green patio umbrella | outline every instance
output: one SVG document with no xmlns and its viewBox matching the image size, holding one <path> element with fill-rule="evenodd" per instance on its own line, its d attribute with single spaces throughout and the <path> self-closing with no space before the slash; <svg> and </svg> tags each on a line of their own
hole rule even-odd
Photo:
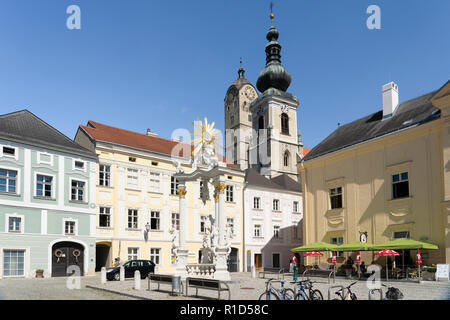
<svg viewBox="0 0 450 320">
<path fill-rule="evenodd" d="M 393 249 L 394 250 L 407 250 L 418 249 L 431 250 L 435 250 L 439 249 L 437 245 L 431 244 L 426 242 L 414 240 L 413 239 L 401 238 L 402 239 L 398 239 L 375 245 L 372 246 L 373 250 Z"/>
<path fill-rule="evenodd" d="M 440 248 L 436 245 L 421 241 L 413 240 L 414 239 L 400 238 L 402 239 L 397 239 L 380 244 L 374 245 L 373 246 L 373 250 L 381 250 L 385 249 L 398 250 L 410 250 L 417 249 L 432 250 L 436 250 Z M 404 267 L 404 262 L 403 265 Z M 420 275 L 420 270 L 419 273 Z"/>
<path fill-rule="evenodd" d="M 291 249 L 291 252 L 298 252 L 317 251 L 339 251 L 339 246 L 337 245 L 327 243 L 323 242 L 314 242 L 316 243 L 311 243 L 306 245 Z"/>
<path fill-rule="evenodd" d="M 348 252 L 351 251 L 372 251 L 376 249 L 372 249 L 374 245 L 358 241 L 354 241 L 346 244 L 339 245 L 337 250 L 340 251 Z"/>
</svg>

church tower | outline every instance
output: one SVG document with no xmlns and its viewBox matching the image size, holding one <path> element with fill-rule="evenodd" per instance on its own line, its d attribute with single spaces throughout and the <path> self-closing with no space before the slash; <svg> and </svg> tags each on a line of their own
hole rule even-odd
<svg viewBox="0 0 450 320">
<path fill-rule="evenodd" d="M 252 118 L 253 135 L 251 140 L 250 153 L 250 161 L 260 174 L 270 178 L 285 174 L 297 181 L 299 180 L 296 165 L 303 151 L 297 128 L 297 108 L 299 104 L 298 98 L 290 93 L 286 92 L 291 82 L 291 76 L 281 63 L 281 46 L 278 41 L 279 33 L 273 23 L 274 14 L 270 13 L 271 24 L 266 37 L 268 41 L 265 48 L 266 56 L 266 66 L 260 73 L 257 80 L 257 88 L 261 93 L 250 105 L 250 111 Z"/>
<path fill-rule="evenodd" d="M 238 73 L 238 77 L 231 85 L 228 89 L 224 101 L 225 113 L 225 155 L 227 159 L 237 165 L 243 170 L 249 168 L 249 147 L 252 134 L 252 118 L 250 110 L 250 104 L 258 95 L 255 88 L 245 77 L 245 71 L 242 66 L 242 59 Z"/>
</svg>

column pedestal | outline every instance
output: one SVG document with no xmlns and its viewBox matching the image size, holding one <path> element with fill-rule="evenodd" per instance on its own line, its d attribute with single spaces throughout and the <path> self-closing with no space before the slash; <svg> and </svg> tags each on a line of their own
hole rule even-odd
<svg viewBox="0 0 450 320">
<path fill-rule="evenodd" d="M 227 253 L 228 249 L 223 247 L 220 247 L 216 249 L 216 270 L 214 274 L 214 279 L 226 281 L 228 281 L 231 279 L 228 270 L 227 262 L 227 258 L 228 254 Z"/>
<path fill-rule="evenodd" d="M 183 248 L 179 248 L 177 252 L 176 259 L 177 259 L 176 270 L 175 274 L 184 278 L 188 275 L 187 272 L 186 266 L 187 264 L 188 250 Z"/>
</svg>

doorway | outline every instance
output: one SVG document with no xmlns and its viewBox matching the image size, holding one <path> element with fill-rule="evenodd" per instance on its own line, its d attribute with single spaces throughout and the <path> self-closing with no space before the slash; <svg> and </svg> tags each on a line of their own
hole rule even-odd
<svg viewBox="0 0 450 320">
<path fill-rule="evenodd" d="M 273 253 L 272 256 L 272 264 L 273 268 L 279 268 L 280 266 L 280 254 L 278 253 Z"/>
<path fill-rule="evenodd" d="M 80 270 L 81 277 L 84 273 L 84 247 L 80 244 L 74 242 L 64 241 L 56 243 L 52 247 L 52 277 L 60 277 L 67 276 L 67 268 L 74 265 L 78 266 Z"/>
<path fill-rule="evenodd" d="M 104 267 L 108 268 L 110 265 L 111 258 L 110 256 L 111 248 L 110 244 L 105 244 L 99 243 L 101 244 L 96 244 L 96 266 L 95 270 L 96 272 L 101 271 L 101 268 Z"/>
<path fill-rule="evenodd" d="M 236 248 L 231 248 L 231 251 L 229 255 L 227 263 L 229 272 L 238 272 L 238 263 L 239 265 L 238 256 L 238 249 Z"/>
<path fill-rule="evenodd" d="M 262 267 L 262 255 L 260 254 L 254 254 L 254 265 L 256 270 L 261 269 Z"/>
</svg>

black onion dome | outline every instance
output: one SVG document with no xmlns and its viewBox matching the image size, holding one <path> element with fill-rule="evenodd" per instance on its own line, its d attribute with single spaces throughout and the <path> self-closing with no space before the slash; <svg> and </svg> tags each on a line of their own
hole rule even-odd
<svg viewBox="0 0 450 320">
<path fill-rule="evenodd" d="M 280 52 L 282 47 L 278 41 L 279 34 L 278 30 L 274 27 L 273 22 L 266 36 L 268 42 L 265 48 L 266 56 L 266 66 L 260 73 L 257 80 L 257 87 L 260 92 L 264 92 L 270 88 L 274 88 L 286 92 L 286 91 L 290 84 L 292 79 L 289 73 L 281 64 L 281 56 Z"/>
</svg>

